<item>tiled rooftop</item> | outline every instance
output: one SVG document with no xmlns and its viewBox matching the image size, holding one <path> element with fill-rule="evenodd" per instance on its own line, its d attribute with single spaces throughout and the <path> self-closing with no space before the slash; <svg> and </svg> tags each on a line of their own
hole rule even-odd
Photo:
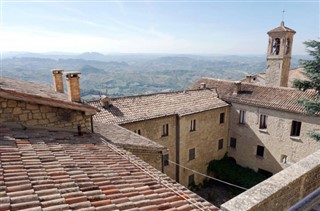
<svg viewBox="0 0 320 211">
<path fill-rule="evenodd" d="M 289 72 L 288 87 L 293 87 L 293 82 L 295 79 L 302 80 L 309 80 L 304 74 L 304 69 L 302 68 L 294 68 L 296 69 L 291 69 Z M 258 79 L 254 81 L 253 79 L 251 81 L 251 83 L 259 85 L 263 85 L 264 87 L 265 83 L 266 73 L 264 72 L 260 73 L 258 73 L 251 75 L 251 79 L 252 78 L 254 78 Z M 243 82 L 247 82 L 247 80 L 248 79 L 244 78 L 240 80 Z"/>
<path fill-rule="evenodd" d="M 236 86 L 233 81 L 222 80 L 210 78 L 202 78 L 193 84 L 192 88 L 199 88 L 201 83 L 206 83 L 207 88 L 213 88 L 217 89 L 220 98 L 226 101 L 256 106 L 266 108 L 298 113 L 304 113 L 304 107 L 298 103 L 298 100 L 304 99 L 308 99 L 312 100 L 316 99 L 317 95 L 316 90 L 307 90 L 303 92 L 293 88 L 281 87 L 268 87 L 251 84 L 242 82 L 241 87 L 241 92 L 236 93 Z"/>
<path fill-rule="evenodd" d="M 175 92 L 153 94 L 149 95 L 143 95 L 126 97 L 114 98 L 112 100 L 112 106 L 105 108 L 102 107 L 100 101 L 93 101 L 88 103 L 91 105 L 97 107 L 100 111 L 94 116 L 94 120 L 101 122 L 121 124 L 138 121 L 155 118 L 173 115 L 177 115 L 181 116 L 213 109 L 221 107 L 228 106 L 228 104 L 217 98 L 217 94 L 215 90 L 206 89 L 202 90 L 191 90 Z"/>
<path fill-rule="evenodd" d="M 41 210 L 45 211 L 62 210 L 156 210 L 219 210 L 195 194 L 178 184 L 168 177 L 150 166 L 135 156 L 108 143 L 93 134 L 80 137 L 73 133 L 35 129 L 20 129 L 0 126 L 0 210 Z"/>
<path fill-rule="evenodd" d="M 69 101 L 68 94 L 56 92 L 53 88 L 47 85 L 24 81 L 19 80 L 5 77 L 0 77 L 0 97 L 11 99 L 19 100 L 36 103 L 65 108 L 69 108 L 77 110 L 89 111 L 94 113 L 95 109 L 90 106 L 83 104 Z"/>
<path fill-rule="evenodd" d="M 138 147 L 141 149 L 151 149 L 155 150 L 160 151 L 166 150 L 167 149 L 163 146 L 151 140 L 137 134 L 127 129 L 115 124 L 107 124 L 94 121 L 94 131 L 102 135 L 111 142 L 115 144 L 116 145 L 124 147 Z"/>
<path fill-rule="evenodd" d="M 268 33 L 273 32 L 281 32 L 285 31 L 288 32 L 297 33 L 292 29 L 290 28 L 285 26 L 284 23 L 284 21 L 282 21 L 279 27 L 277 27 L 269 31 Z"/>
</svg>

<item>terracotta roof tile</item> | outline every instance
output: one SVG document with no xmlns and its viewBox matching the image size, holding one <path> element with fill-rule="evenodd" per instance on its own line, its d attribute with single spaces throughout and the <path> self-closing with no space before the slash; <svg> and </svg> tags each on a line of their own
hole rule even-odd
<svg viewBox="0 0 320 211">
<path fill-rule="evenodd" d="M 6 143 L 0 142 L 0 157 L 0 210 L 21 210 L 25 209 L 34 210 L 134 210 L 157 210 L 174 208 L 179 209 L 195 209 L 200 206 L 207 210 L 217 210 L 214 206 L 208 203 L 204 206 L 205 201 L 197 195 L 191 197 L 191 192 L 133 155 L 103 140 L 99 136 L 94 134 L 89 137 L 77 137 L 72 134 L 66 139 L 52 139 L 48 140 L 42 139 L 44 132 L 40 137 L 34 136 L 34 129 L 24 131 L 27 136 L 34 137 L 22 141 L 15 139 L 16 130 L 9 130 L 5 133 L 0 133 L 1 141 L 6 133 Z M 158 178 L 162 178 L 161 184 L 158 183 Z M 57 132 L 48 132 L 48 136 Z M 29 165 L 36 161 L 37 165 Z M 184 196 L 190 200 L 184 200 Z M 29 168 L 25 167 L 28 163 Z"/>
<path fill-rule="evenodd" d="M 311 90 L 301 91 L 293 88 L 283 87 L 267 87 L 241 82 L 241 92 L 236 93 L 236 86 L 233 81 L 229 81 L 210 78 L 203 78 L 193 84 L 192 88 L 200 87 L 200 83 L 206 83 L 207 87 L 217 89 L 220 98 L 225 101 L 244 104 L 260 107 L 273 109 L 291 112 L 298 113 L 304 113 L 304 107 L 297 102 L 302 99 L 306 99 L 315 100 L 317 96 L 317 92 L 315 90 Z"/>
<path fill-rule="evenodd" d="M 100 100 L 88 102 L 89 104 L 98 108 L 99 112 L 94 116 L 94 120 L 99 122 L 121 124 L 155 118 L 173 115 L 179 115 L 181 116 L 213 109 L 221 107 L 228 106 L 228 104 L 217 98 L 215 90 L 204 89 L 206 90 L 191 90 L 175 92 L 153 94 L 149 95 L 132 96 L 128 97 L 114 98 L 112 100 L 112 106 L 105 108 L 101 106 Z"/>
</svg>

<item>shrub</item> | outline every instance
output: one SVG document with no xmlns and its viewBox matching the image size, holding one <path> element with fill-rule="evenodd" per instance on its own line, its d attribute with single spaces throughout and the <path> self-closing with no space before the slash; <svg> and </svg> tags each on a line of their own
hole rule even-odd
<svg viewBox="0 0 320 211">
<path fill-rule="evenodd" d="M 215 176 L 217 178 L 242 187 L 249 188 L 250 188 L 266 179 L 267 177 L 249 168 L 245 168 L 238 165 L 236 163 L 234 159 L 225 155 L 223 159 L 219 160 L 213 160 L 209 162 L 208 169 L 207 169 L 209 173 L 213 173 Z"/>
</svg>

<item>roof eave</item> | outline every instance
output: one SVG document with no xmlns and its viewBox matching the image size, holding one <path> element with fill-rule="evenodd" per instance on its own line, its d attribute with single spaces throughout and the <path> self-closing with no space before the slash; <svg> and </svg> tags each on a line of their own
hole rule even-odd
<svg viewBox="0 0 320 211">
<path fill-rule="evenodd" d="M 85 112 L 86 115 L 92 115 L 96 113 L 96 108 L 95 108 L 91 106 L 73 102 L 68 102 L 60 100 L 56 100 L 51 98 L 47 98 L 40 96 L 31 95 L 10 90 L 0 89 L 0 97 L 1 97 L 14 100 L 18 100 L 33 103 L 50 106 L 53 107 L 64 108 L 68 109 L 81 111 Z"/>
</svg>

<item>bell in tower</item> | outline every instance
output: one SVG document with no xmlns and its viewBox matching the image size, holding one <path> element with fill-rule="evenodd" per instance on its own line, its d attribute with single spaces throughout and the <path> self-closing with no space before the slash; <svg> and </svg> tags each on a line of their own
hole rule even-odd
<svg viewBox="0 0 320 211">
<path fill-rule="evenodd" d="M 293 37 L 296 32 L 289 28 L 284 25 L 284 21 L 282 21 L 279 27 L 275 28 L 268 32 L 269 38 L 268 50 L 267 57 L 267 62 L 266 79 L 265 84 L 266 86 L 279 87 L 279 86 L 283 87 L 287 87 L 290 67 L 290 63 L 292 50 Z"/>
</svg>

